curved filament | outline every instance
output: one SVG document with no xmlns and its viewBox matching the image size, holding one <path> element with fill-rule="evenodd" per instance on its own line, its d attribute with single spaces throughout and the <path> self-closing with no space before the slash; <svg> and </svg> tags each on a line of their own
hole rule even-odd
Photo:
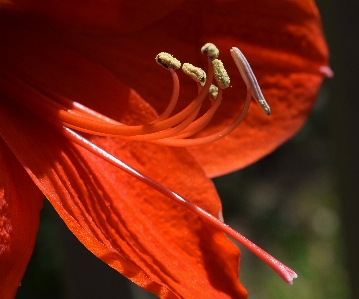
<svg viewBox="0 0 359 299">
<path fill-rule="evenodd" d="M 247 88 L 247 94 L 245 103 L 242 111 L 232 123 L 231 125 L 220 131 L 214 134 L 204 137 L 188 139 L 184 139 L 168 138 L 160 140 L 151 141 L 151 142 L 162 145 L 182 147 L 202 145 L 216 141 L 224 137 L 230 133 L 241 123 L 245 116 L 248 111 L 251 101 L 251 92 L 249 88 Z M 222 91 L 219 87 L 218 97 L 221 96 Z"/>
<path fill-rule="evenodd" d="M 188 118 L 201 104 L 206 97 L 213 77 L 213 68 L 211 62 L 209 62 L 208 81 L 193 101 L 184 109 L 175 115 L 162 121 L 157 122 L 153 124 L 144 125 L 130 126 L 119 123 L 114 123 L 111 121 L 105 121 L 105 117 L 94 119 L 95 114 L 87 115 L 86 109 L 81 110 L 84 114 L 80 115 L 74 111 L 70 110 L 49 98 L 35 89 L 25 82 L 9 72 L 1 70 L 2 78 L 0 84 L 1 88 L 13 98 L 36 113 L 52 121 L 83 132 L 101 136 L 109 136 L 116 137 L 141 135 L 154 133 L 171 128 L 179 124 Z M 84 106 L 77 105 L 76 108 L 80 109 Z"/>
<path fill-rule="evenodd" d="M 171 74 L 173 82 L 173 88 L 172 95 L 167 107 L 166 108 L 162 114 L 155 120 L 151 123 L 156 123 L 163 120 L 167 119 L 170 116 L 174 109 L 177 103 L 179 95 L 180 86 L 178 77 L 175 71 L 171 68 L 169 68 L 169 70 Z"/>
<path fill-rule="evenodd" d="M 203 115 L 190 124 L 189 126 L 178 134 L 173 137 L 174 138 L 181 138 L 181 139 L 189 137 L 193 135 L 194 135 L 202 130 L 206 127 L 213 117 L 215 113 L 220 105 L 222 100 L 222 92 L 221 94 L 217 96 L 217 97 L 212 104 L 209 110 Z"/>
</svg>

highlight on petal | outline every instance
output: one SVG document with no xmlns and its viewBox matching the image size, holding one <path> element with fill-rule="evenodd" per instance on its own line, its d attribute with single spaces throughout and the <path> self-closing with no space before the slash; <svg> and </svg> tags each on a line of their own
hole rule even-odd
<svg viewBox="0 0 359 299">
<path fill-rule="evenodd" d="M 36 235 L 38 230 L 40 211 L 42 207 L 44 196 L 33 182 L 7 146 L 0 138 L 0 287 L 0 298 L 5 299 L 13 299 L 20 284 L 34 247 Z"/>
</svg>

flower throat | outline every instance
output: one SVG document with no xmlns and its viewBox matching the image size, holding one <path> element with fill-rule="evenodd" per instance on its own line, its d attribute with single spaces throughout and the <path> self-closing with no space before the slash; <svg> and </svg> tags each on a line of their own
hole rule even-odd
<svg viewBox="0 0 359 299">
<path fill-rule="evenodd" d="M 270 109 L 261 92 L 256 79 L 248 63 L 242 53 L 236 48 L 231 48 L 231 54 L 247 87 L 247 96 L 243 107 L 239 114 L 227 128 L 208 136 L 197 138 L 189 138 L 204 129 L 213 117 L 221 102 L 223 90 L 229 86 L 230 81 L 222 63 L 218 58 L 219 50 L 212 44 L 208 43 L 202 49 L 202 53 L 208 54 L 208 74 L 188 63 L 183 63 L 182 70 L 198 84 L 198 93 L 191 103 L 181 111 L 171 116 L 179 97 L 180 84 L 176 71 L 182 64 L 170 54 L 162 52 L 156 56 L 156 62 L 169 71 L 172 77 L 173 85 L 172 95 L 165 111 L 155 120 L 145 125 L 129 126 L 104 116 L 74 101 L 56 94 L 45 87 L 27 79 L 23 80 L 6 70 L 1 71 L 6 77 L 4 90 L 16 95 L 16 100 L 52 122 L 83 132 L 101 136 L 117 137 L 125 139 L 144 141 L 170 146 L 183 147 L 200 145 L 213 142 L 224 137 L 234 130 L 241 122 L 248 111 L 252 96 L 265 113 L 270 115 Z M 211 106 L 202 116 L 197 117 L 202 104 L 209 94 Z M 212 85 L 213 78 L 216 80 L 218 87 Z"/>
</svg>

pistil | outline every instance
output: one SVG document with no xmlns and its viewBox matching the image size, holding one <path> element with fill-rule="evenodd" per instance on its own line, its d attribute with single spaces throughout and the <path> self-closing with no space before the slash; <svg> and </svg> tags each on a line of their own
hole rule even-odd
<svg viewBox="0 0 359 299">
<path fill-rule="evenodd" d="M 293 279 L 298 277 L 296 273 L 269 254 L 245 237 L 227 225 L 219 219 L 215 217 L 196 205 L 192 203 L 178 194 L 160 184 L 126 164 L 89 141 L 69 128 L 64 127 L 62 128 L 58 127 L 58 129 L 65 137 L 96 155 L 139 180 L 188 209 L 224 233 L 231 237 L 257 256 L 270 266 L 283 280 L 289 284 L 293 284 Z"/>
</svg>

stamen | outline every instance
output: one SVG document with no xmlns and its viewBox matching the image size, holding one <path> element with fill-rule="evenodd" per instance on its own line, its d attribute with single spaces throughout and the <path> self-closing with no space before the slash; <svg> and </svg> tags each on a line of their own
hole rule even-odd
<svg viewBox="0 0 359 299">
<path fill-rule="evenodd" d="M 199 118 L 197 119 L 186 128 L 177 135 L 172 138 L 181 139 L 186 138 L 194 135 L 204 129 L 208 124 L 210 122 L 221 103 L 222 99 L 222 95 L 220 93 L 220 95 L 215 98 L 217 99 L 211 100 L 212 104 L 210 109 L 204 114 Z"/>
<path fill-rule="evenodd" d="M 224 137 L 230 133 L 241 123 L 245 116 L 248 111 L 251 101 L 251 93 L 249 88 L 247 88 L 247 94 L 245 103 L 242 111 L 232 123 L 231 125 L 220 131 L 214 134 L 205 137 L 189 139 L 182 139 L 168 138 L 160 140 L 150 141 L 153 143 L 164 145 L 171 146 L 183 147 L 194 146 L 210 143 L 218 140 Z M 218 97 L 222 97 L 222 89 L 219 89 Z"/>
<path fill-rule="evenodd" d="M 139 135 L 134 136 L 122 137 L 125 139 L 141 141 L 151 141 L 171 137 L 181 132 L 191 125 L 199 112 L 201 105 L 200 105 L 182 122 L 176 126 L 172 128 L 149 134 Z"/>
<path fill-rule="evenodd" d="M 214 73 L 214 77 L 219 87 L 222 89 L 228 88 L 230 84 L 230 79 L 227 73 L 221 60 L 215 59 L 211 62 L 213 63 Z"/>
<path fill-rule="evenodd" d="M 155 59 L 157 63 L 166 69 L 172 68 L 172 69 L 176 70 L 180 68 L 181 66 L 181 65 L 180 61 L 175 58 L 170 54 L 165 52 L 162 52 L 158 54 Z"/>
<path fill-rule="evenodd" d="M 209 89 L 209 95 L 212 99 L 216 99 L 218 95 L 218 87 L 212 84 Z"/>
<path fill-rule="evenodd" d="M 265 99 L 259 86 L 256 78 L 247 60 L 241 51 L 237 47 L 232 47 L 230 52 L 235 63 L 241 75 L 243 80 L 248 88 L 250 88 L 253 97 L 262 110 L 268 115 L 270 115 L 270 108 Z"/>
<path fill-rule="evenodd" d="M 212 142 L 221 138 L 230 133 L 242 120 L 249 107 L 248 98 L 248 94 L 244 109 L 240 115 L 229 127 L 215 134 L 201 138 L 181 140 L 198 132 L 198 130 L 205 127 L 212 117 L 215 109 L 211 109 L 198 119 L 191 124 L 198 112 L 196 112 L 199 108 L 205 96 L 205 91 L 209 89 L 211 79 L 213 75 L 213 68 L 215 68 L 216 78 L 221 86 L 225 87 L 229 86 L 229 79 L 221 61 L 215 59 L 213 63 L 209 62 L 209 80 L 194 101 L 182 111 L 174 116 L 152 124 L 139 126 L 127 126 L 97 115 L 83 109 L 80 116 L 69 109 L 60 106 L 53 101 L 37 91 L 30 88 L 31 92 L 24 82 L 20 80 L 20 85 L 25 86 L 24 92 L 16 98 L 24 98 L 24 103 L 29 103 L 36 100 L 36 112 L 40 112 L 44 116 L 51 121 L 59 121 L 64 125 L 90 134 L 109 136 L 121 136 L 121 138 L 148 141 L 173 146 L 192 146 Z M 173 56 L 167 53 L 160 53 L 157 58 L 161 65 L 168 68 L 170 65 L 175 65 Z M 175 83 L 178 79 L 171 66 L 170 69 Z M 253 93 L 253 89 L 249 83 L 248 85 L 250 92 Z M 177 91 L 173 93 L 173 98 L 177 98 Z M 179 82 L 178 87 L 174 87 L 175 91 L 179 90 Z M 11 87 L 12 91 L 16 88 Z"/>
<path fill-rule="evenodd" d="M 169 68 L 170 74 L 171 72 L 173 82 L 173 86 L 172 95 L 170 100 L 166 108 L 162 114 L 155 120 L 151 123 L 157 123 L 168 118 L 170 116 L 174 109 L 178 101 L 180 86 L 178 77 L 174 69 L 173 68 Z"/>
<path fill-rule="evenodd" d="M 189 63 L 184 63 L 182 66 L 182 68 L 183 72 L 196 82 L 201 83 L 199 84 L 204 84 L 206 80 L 206 75 L 205 71 L 200 68 L 196 67 L 193 65 Z"/>
<path fill-rule="evenodd" d="M 203 219 L 241 244 L 250 251 L 256 255 L 266 263 L 286 282 L 290 284 L 293 284 L 293 279 L 297 277 L 297 274 L 292 270 L 277 260 L 258 246 L 214 216 L 182 197 L 173 191 L 167 188 L 141 173 L 105 151 L 88 140 L 79 135 L 70 129 L 65 127 L 60 128 L 58 127 L 61 133 L 67 138 L 96 155 L 139 180 L 158 191 L 162 194 L 182 205 Z"/>
<path fill-rule="evenodd" d="M 207 94 L 210 86 L 210 83 L 213 79 L 213 66 L 211 62 L 212 61 L 208 61 L 208 79 L 203 87 L 200 91 L 196 98 L 184 109 L 180 112 L 173 116 L 159 123 L 152 125 L 154 126 L 152 127 L 157 126 L 164 129 L 172 127 L 178 124 L 183 121 L 195 110 L 201 105 Z M 147 133 L 151 133 L 153 132 L 149 132 Z M 160 129 L 156 130 L 159 131 Z"/>
<path fill-rule="evenodd" d="M 217 47 L 212 43 L 206 43 L 201 49 L 201 53 L 203 54 L 207 54 L 208 56 L 211 60 L 216 59 L 217 59 L 219 55 L 219 51 Z"/>
<path fill-rule="evenodd" d="M 29 108 L 34 112 L 38 114 L 52 122 L 56 122 L 66 126 L 83 132 L 101 136 L 109 136 L 118 137 L 139 135 L 155 133 L 175 126 L 189 117 L 201 104 L 207 95 L 213 76 L 213 68 L 212 63 L 208 63 L 208 74 L 209 80 L 205 85 L 197 96 L 185 109 L 173 116 L 157 123 L 146 125 L 129 126 L 119 123 L 106 122 L 104 119 L 94 120 L 93 114 L 88 118 L 77 114 L 60 105 L 51 99 L 36 90 L 24 81 L 6 70 L 1 70 L 1 74 L 0 87 L 9 94 L 9 96 L 15 99 Z M 22 88 L 17 88 L 18 84 Z"/>
</svg>

